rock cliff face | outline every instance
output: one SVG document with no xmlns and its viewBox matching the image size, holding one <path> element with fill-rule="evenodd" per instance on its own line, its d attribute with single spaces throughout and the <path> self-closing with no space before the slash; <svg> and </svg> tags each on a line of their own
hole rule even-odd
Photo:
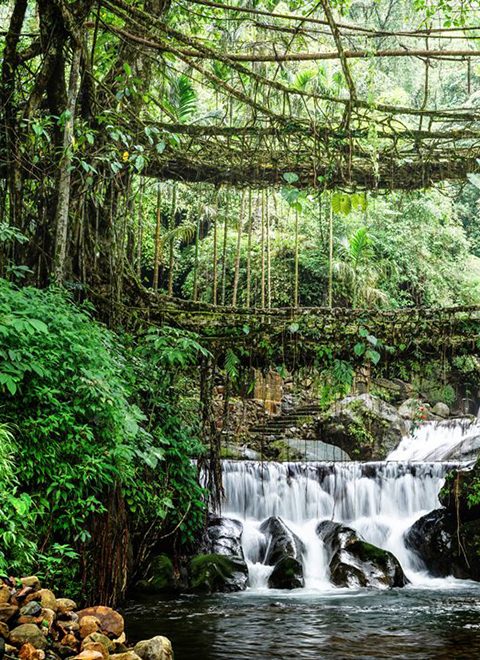
<svg viewBox="0 0 480 660">
<path fill-rule="evenodd" d="M 473 468 L 466 470 L 454 470 L 447 478 L 446 483 L 440 494 L 440 500 L 444 507 L 431 512 L 419 519 L 408 531 L 405 538 L 406 543 L 432 575 L 440 577 L 451 575 L 455 577 L 480 581 L 480 460 Z"/>
</svg>

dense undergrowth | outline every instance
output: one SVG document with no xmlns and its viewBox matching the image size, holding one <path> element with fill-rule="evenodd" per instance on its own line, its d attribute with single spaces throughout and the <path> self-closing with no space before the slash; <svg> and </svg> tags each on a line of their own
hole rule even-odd
<svg viewBox="0 0 480 660">
<path fill-rule="evenodd" d="M 201 451 L 193 408 L 196 404 L 185 394 L 189 387 L 184 370 L 205 352 L 193 336 L 172 330 L 150 331 L 140 340 L 115 334 L 93 320 L 89 308 L 78 309 L 65 294 L 55 290 L 19 289 L 0 279 L 0 513 L 0 573 L 20 574 L 35 571 L 60 588 L 67 584 L 70 595 L 79 597 L 82 587 L 94 589 L 100 567 L 89 559 L 95 541 L 91 531 L 102 517 L 113 491 L 119 492 L 126 514 L 129 543 L 125 549 L 132 567 L 146 557 L 146 540 L 151 548 L 164 537 L 177 548 L 192 542 L 203 513 L 202 494 L 191 459 Z"/>
</svg>

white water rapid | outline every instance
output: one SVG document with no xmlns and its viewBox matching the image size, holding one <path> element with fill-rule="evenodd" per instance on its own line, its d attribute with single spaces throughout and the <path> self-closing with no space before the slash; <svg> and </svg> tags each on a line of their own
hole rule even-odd
<svg viewBox="0 0 480 660">
<path fill-rule="evenodd" d="M 284 463 L 249 461 L 223 461 L 223 477 L 226 499 L 221 514 L 241 521 L 243 525 L 242 546 L 249 569 L 249 587 L 254 588 L 265 588 L 273 567 L 262 564 L 261 557 L 266 540 L 260 529 L 261 523 L 271 516 L 279 516 L 302 541 L 305 549 L 302 559 L 306 589 L 330 589 L 327 553 L 316 531 L 319 521 L 331 520 L 343 523 L 357 531 L 366 541 L 392 552 L 400 562 L 408 579 L 415 585 L 433 586 L 440 581 L 429 577 L 421 563 L 405 545 L 404 534 L 416 520 L 439 506 L 438 496 L 447 471 L 459 463 L 447 462 L 448 457 L 466 438 L 467 428 L 463 420 L 458 423 L 427 423 L 410 436 L 406 437 L 385 462 L 366 463 L 348 462 L 328 463 L 324 462 Z"/>
</svg>

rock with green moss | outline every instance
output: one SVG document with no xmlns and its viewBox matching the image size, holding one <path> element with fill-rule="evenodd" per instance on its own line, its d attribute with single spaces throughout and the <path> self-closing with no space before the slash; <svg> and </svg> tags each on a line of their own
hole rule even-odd
<svg viewBox="0 0 480 660">
<path fill-rule="evenodd" d="M 241 591 L 245 589 L 247 585 L 248 575 L 248 568 L 244 561 L 223 555 L 219 554 L 199 554 L 191 560 L 189 573 L 190 579 L 190 587 L 193 591 L 202 593 L 231 592 Z"/>
<path fill-rule="evenodd" d="M 260 531 L 265 536 L 265 555 L 262 562 L 274 567 L 268 582 L 269 588 L 290 589 L 304 587 L 302 556 L 305 552 L 304 544 L 285 523 L 280 517 L 270 517 L 261 524 Z"/>
<path fill-rule="evenodd" d="M 322 419 L 319 423 L 319 432 L 322 440 L 339 447 L 355 460 L 383 460 L 399 443 L 409 428 L 408 424 L 399 414 L 394 406 L 371 394 L 366 393 L 347 397 L 336 403 Z"/>
<path fill-rule="evenodd" d="M 468 521 L 475 520 L 480 518 L 480 459 L 476 464 L 467 468 L 451 470 L 446 478 L 445 483 L 439 495 L 440 502 L 446 509 L 450 513 L 456 515 L 458 511 L 460 521 Z"/>
<path fill-rule="evenodd" d="M 166 554 L 161 554 L 154 557 L 144 578 L 138 581 L 135 586 L 135 590 L 147 593 L 159 593 L 175 591 L 177 587 L 176 581 L 174 575 L 174 568 L 171 560 Z"/>
<path fill-rule="evenodd" d="M 396 557 L 391 553 L 365 541 L 352 529 L 344 525 L 330 521 L 324 521 L 317 526 L 317 533 L 323 541 L 329 558 L 330 578 L 333 584 L 340 587 L 361 588 L 383 588 L 402 587 L 406 585 L 408 581 Z"/>
<path fill-rule="evenodd" d="M 275 564 L 274 568 L 268 579 L 268 587 L 272 589 L 289 589 L 302 588 L 304 585 L 303 566 L 300 560 L 289 556 L 283 558 Z"/>
<path fill-rule="evenodd" d="M 470 469 L 454 470 L 448 475 L 440 495 L 440 501 L 445 507 L 432 511 L 415 522 L 405 535 L 406 545 L 414 552 L 422 566 L 435 576 L 442 577 L 451 575 L 458 578 L 480 581 L 480 460 Z"/>
</svg>

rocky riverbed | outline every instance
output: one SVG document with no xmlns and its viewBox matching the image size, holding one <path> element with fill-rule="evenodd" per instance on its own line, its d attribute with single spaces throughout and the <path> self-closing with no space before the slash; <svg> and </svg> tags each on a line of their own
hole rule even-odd
<svg viewBox="0 0 480 660">
<path fill-rule="evenodd" d="M 36 575 L 22 578 L 0 577 L 0 659 L 45 660 L 173 660 L 172 644 L 166 637 L 158 635 L 148 640 L 140 641 L 133 647 L 129 647 L 124 630 L 124 619 L 118 611 L 102 605 L 80 609 L 73 600 L 56 596 L 49 588 L 43 588 Z"/>
</svg>

